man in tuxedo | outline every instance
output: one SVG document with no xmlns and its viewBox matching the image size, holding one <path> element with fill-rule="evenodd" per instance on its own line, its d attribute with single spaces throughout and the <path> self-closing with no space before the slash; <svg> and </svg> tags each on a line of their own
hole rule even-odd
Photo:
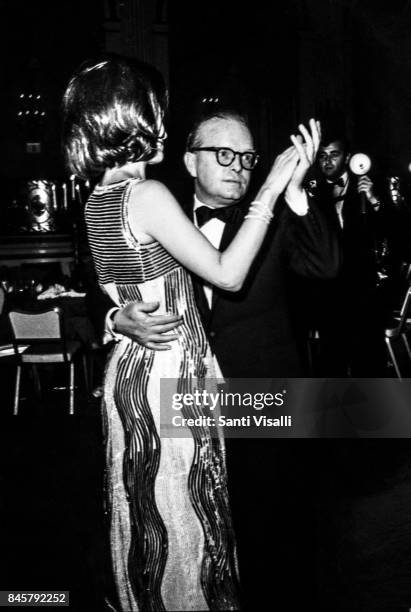
<svg viewBox="0 0 411 612">
<path fill-rule="evenodd" d="M 346 138 L 331 133 L 324 138 L 317 157 L 320 179 L 313 189 L 312 194 L 317 205 L 327 217 L 329 224 L 339 237 L 342 249 L 342 265 L 338 276 L 330 281 L 321 281 L 308 285 L 315 296 L 313 309 L 314 325 L 318 329 L 320 338 L 320 370 L 318 374 L 322 376 L 344 377 L 349 375 L 361 377 L 384 375 L 384 355 L 382 305 L 377 292 L 377 273 L 376 246 L 381 237 L 385 214 L 384 206 L 376 194 L 373 182 L 368 175 L 354 176 L 349 169 L 350 152 Z"/>
<path fill-rule="evenodd" d="M 330 278 L 335 275 L 339 264 L 339 252 L 337 243 L 320 213 L 305 200 L 293 210 L 280 201 L 263 245 L 240 292 L 231 293 L 206 285 L 197 278 L 193 279 L 197 305 L 213 351 L 225 377 L 298 377 L 304 374 L 303 360 L 298 350 L 289 308 L 288 278 L 292 273 L 314 278 Z M 227 439 L 227 469 L 234 524 L 238 543 L 240 571 L 246 609 L 259 609 L 277 604 L 286 610 L 310 600 L 309 591 L 314 589 L 315 563 L 313 557 L 315 525 L 313 510 L 310 506 L 311 484 L 306 473 L 308 440 Z M 248 208 L 248 202 L 244 201 L 257 158 L 252 137 L 244 117 L 231 111 L 204 114 L 196 123 L 189 134 L 184 160 L 187 169 L 194 181 L 194 200 L 187 208 L 187 212 L 201 232 L 220 250 L 224 250 L 238 230 Z M 178 327 L 180 321 L 154 315 L 155 304 L 132 304 L 113 312 L 113 333 L 127 334 L 146 346 L 163 350 L 179 333 L 161 334 Z"/>
</svg>

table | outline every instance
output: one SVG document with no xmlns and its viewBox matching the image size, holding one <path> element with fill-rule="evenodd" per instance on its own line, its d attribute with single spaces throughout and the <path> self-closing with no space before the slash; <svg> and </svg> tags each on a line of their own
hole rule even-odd
<svg viewBox="0 0 411 612">
<path fill-rule="evenodd" d="M 14 267 L 23 264 L 42 264 L 58 262 L 64 275 L 70 275 L 70 268 L 75 261 L 75 249 L 72 235 L 68 234 L 57 234 L 36 233 L 27 235 L 6 235 L 0 236 L 0 265 Z"/>
</svg>

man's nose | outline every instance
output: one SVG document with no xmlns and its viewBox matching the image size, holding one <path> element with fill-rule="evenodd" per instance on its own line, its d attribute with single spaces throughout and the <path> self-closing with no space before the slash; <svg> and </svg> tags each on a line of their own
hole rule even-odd
<svg viewBox="0 0 411 612">
<path fill-rule="evenodd" d="M 238 173 L 241 172 L 242 168 L 241 162 L 240 155 L 239 153 L 235 153 L 234 159 L 230 165 L 230 168 L 236 172 Z"/>
</svg>

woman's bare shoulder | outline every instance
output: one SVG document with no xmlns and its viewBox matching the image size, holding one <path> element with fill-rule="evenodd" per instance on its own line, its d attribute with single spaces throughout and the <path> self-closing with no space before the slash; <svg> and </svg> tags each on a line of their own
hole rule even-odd
<svg viewBox="0 0 411 612">
<path fill-rule="evenodd" d="M 169 202 L 174 201 L 174 198 L 169 190 L 162 182 L 151 179 L 140 181 L 134 183 L 131 193 L 132 201 L 137 199 L 142 206 L 146 203 L 152 204 L 157 202 L 159 205 L 163 202 Z"/>
</svg>

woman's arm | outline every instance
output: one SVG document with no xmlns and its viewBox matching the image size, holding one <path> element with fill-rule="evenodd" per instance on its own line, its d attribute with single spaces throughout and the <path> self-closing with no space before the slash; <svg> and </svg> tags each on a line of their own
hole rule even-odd
<svg viewBox="0 0 411 612">
<path fill-rule="evenodd" d="M 137 235 L 145 234 L 149 238 L 155 239 L 177 260 L 185 267 L 201 278 L 223 289 L 235 291 L 241 288 L 242 283 L 266 233 L 267 224 L 253 220 L 245 220 L 231 244 L 222 254 L 211 244 L 187 217 L 175 199 L 165 186 L 158 182 L 152 180 L 135 184 L 129 202 L 129 220 L 132 231 Z M 280 192 L 279 187 L 265 188 L 259 195 L 259 200 L 267 204 L 272 210 Z"/>
</svg>

